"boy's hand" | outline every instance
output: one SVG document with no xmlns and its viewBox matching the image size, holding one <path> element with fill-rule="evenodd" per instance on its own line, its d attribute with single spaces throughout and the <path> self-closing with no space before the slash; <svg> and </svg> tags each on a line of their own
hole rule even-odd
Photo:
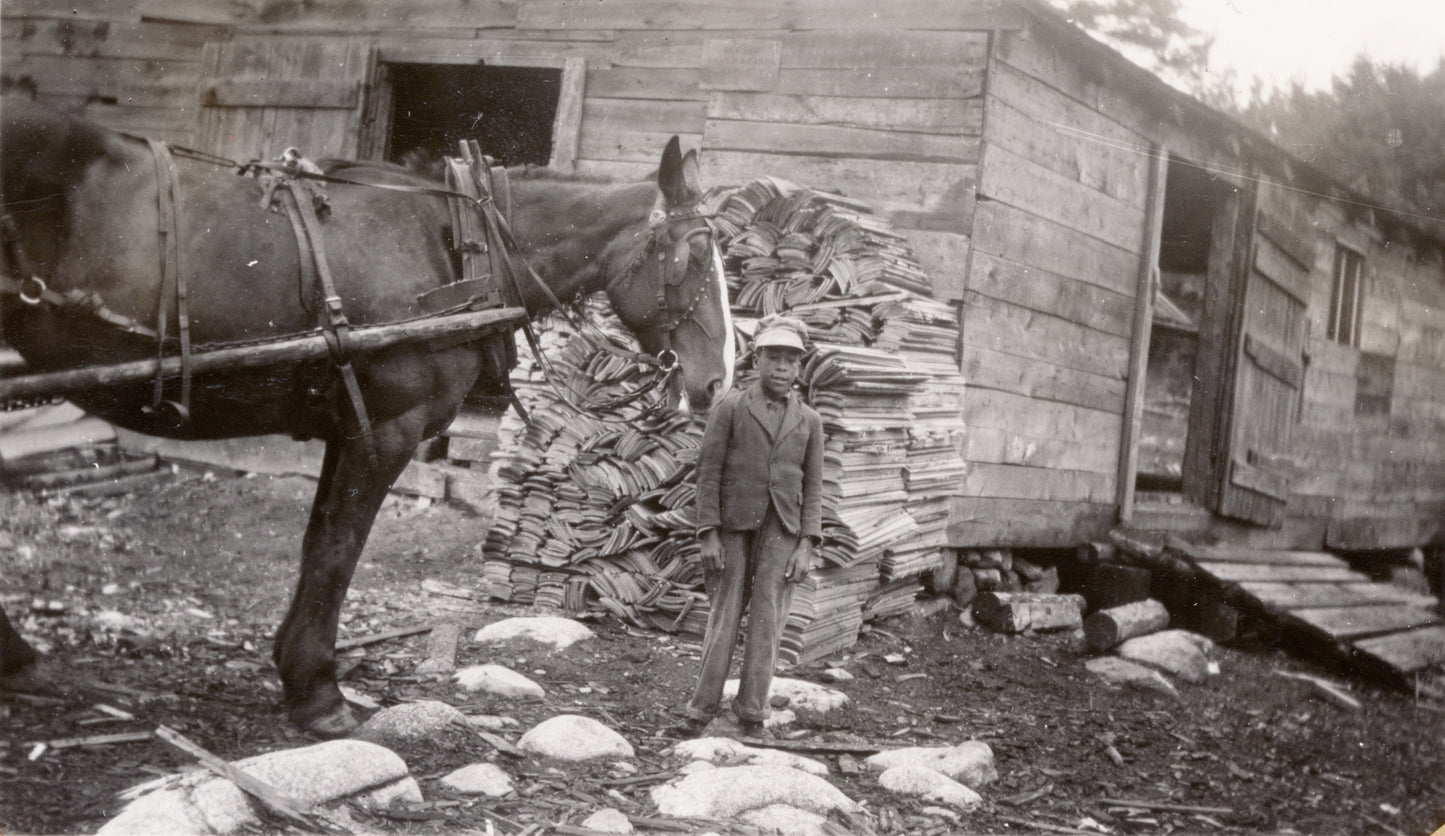
<svg viewBox="0 0 1445 836">
<path fill-rule="evenodd" d="M 724 569 L 723 551 L 720 537 L 716 529 L 711 529 L 702 535 L 700 539 L 700 559 L 705 572 L 719 573 Z"/>
<path fill-rule="evenodd" d="M 792 583 L 800 583 L 806 580 L 812 561 L 813 546 L 811 539 L 805 537 L 801 539 L 799 543 L 790 556 L 789 563 L 784 576 L 785 580 Z"/>
</svg>

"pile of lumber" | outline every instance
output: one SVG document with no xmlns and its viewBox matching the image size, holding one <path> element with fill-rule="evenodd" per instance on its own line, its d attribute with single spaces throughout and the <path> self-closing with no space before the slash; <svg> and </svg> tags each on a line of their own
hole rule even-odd
<svg viewBox="0 0 1445 836">
<path fill-rule="evenodd" d="M 740 332 L 738 387 L 751 384 L 749 332 L 758 317 L 783 312 L 807 322 L 812 345 L 800 378 L 801 393 L 823 416 L 825 432 L 825 502 L 821 566 L 796 590 L 780 653 L 785 662 L 804 663 L 852 646 L 865 619 L 907 613 L 922 588 L 922 575 L 954 558 L 943 542 L 947 498 L 965 473 L 958 451 L 963 387 L 955 361 L 958 311 L 926 296 L 928 281 L 904 240 L 858 203 L 768 178 L 716 197 L 716 224 Z M 488 595 L 498 600 L 606 610 L 642 626 L 701 633 L 708 614 L 694 538 L 692 469 L 704 419 L 677 415 L 650 398 L 600 413 L 581 413 L 560 399 L 529 360 L 513 377 L 531 420 L 503 419 L 491 473 L 498 492 L 497 522 L 483 547 Z M 572 400 L 608 398 L 641 386 L 649 373 L 600 350 L 599 337 L 556 322 L 545 336 L 556 383 L 573 392 Z M 607 322 L 600 306 L 592 307 L 589 320 Z M 608 323 L 609 339 L 626 340 L 620 329 Z"/>
<path fill-rule="evenodd" d="M 37 492 L 47 495 L 102 496 L 122 493 L 171 475 L 169 471 L 159 471 L 159 460 L 154 454 L 130 453 L 119 447 L 116 429 L 103 420 L 86 415 L 80 408 L 66 401 L 52 402 L 43 398 L 34 404 L 24 402 L 7 405 L 17 407 L 0 411 L 0 474 L 6 487 Z"/>
</svg>

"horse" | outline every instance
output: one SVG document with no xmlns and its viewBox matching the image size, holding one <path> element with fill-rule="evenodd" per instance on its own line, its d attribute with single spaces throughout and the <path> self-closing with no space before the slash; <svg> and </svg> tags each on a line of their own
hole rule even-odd
<svg viewBox="0 0 1445 836">
<path fill-rule="evenodd" d="M 0 199 L 6 219 L 2 335 L 34 371 L 61 370 L 175 354 L 181 332 L 197 347 L 267 340 L 316 328 L 331 306 L 341 309 L 346 327 L 392 322 L 421 314 L 419 298 L 463 278 L 448 237 L 453 215 L 438 181 L 389 163 L 354 161 L 321 164 L 325 204 L 318 246 L 328 254 L 333 294 L 306 285 L 307 265 L 290 216 L 265 204 L 269 185 L 200 152 L 160 154 L 156 143 L 21 101 L 5 101 L 0 129 Z M 184 410 L 157 408 L 174 402 L 175 378 L 109 386 L 70 397 L 89 413 L 142 433 L 182 439 L 213 439 L 277 433 L 325 440 L 325 452 L 302 545 L 298 581 L 272 647 L 289 721 L 323 739 L 347 735 L 359 722 L 337 686 L 335 648 L 339 612 L 357 562 L 384 497 L 423 439 L 444 431 L 478 381 L 496 387 L 511 365 L 497 360 L 496 340 L 464 336 L 389 345 L 357 356 L 182 375 Z M 510 168 L 510 229 L 518 259 L 531 267 L 501 289 L 506 305 L 524 307 L 528 318 L 600 289 L 645 352 L 675 356 L 688 405 L 701 410 L 731 384 L 733 347 L 722 261 L 703 206 L 696 150 L 682 154 L 676 136 L 663 149 L 656 177 L 627 184 Z M 21 682 L 35 671 L 35 655 L 0 612 L 0 674 Z"/>
</svg>

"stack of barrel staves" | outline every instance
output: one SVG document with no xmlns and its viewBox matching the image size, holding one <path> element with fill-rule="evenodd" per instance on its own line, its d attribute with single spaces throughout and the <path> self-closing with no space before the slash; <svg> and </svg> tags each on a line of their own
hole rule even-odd
<svg viewBox="0 0 1445 836">
<path fill-rule="evenodd" d="M 812 344 L 801 378 L 804 397 L 822 414 L 826 436 L 823 565 L 797 590 L 780 652 L 785 662 L 806 663 L 852 646 L 865 618 L 881 618 L 909 610 L 921 588 L 919 576 L 943 561 L 946 500 L 965 472 L 958 450 L 963 383 L 954 360 L 957 312 L 951 305 L 928 298 L 929 284 L 905 241 L 859 203 L 771 178 L 713 197 L 735 313 L 744 332 L 762 315 L 783 311 L 808 323 Z M 602 608 L 639 625 L 701 634 L 707 614 L 693 528 L 693 466 L 704 420 L 671 412 L 653 397 L 602 412 L 580 412 L 560 399 L 553 387 L 562 387 L 576 403 L 611 398 L 644 384 L 649 372 L 599 349 L 600 335 L 562 325 L 545 336 L 554 364 L 552 385 L 546 385 L 532 362 L 513 377 L 532 418 L 504 420 L 492 472 L 500 493 L 497 520 L 484 543 L 485 575 L 492 598 L 581 609 Z M 738 386 L 750 383 L 750 349 L 743 339 Z M 593 303 L 587 318 L 607 322 L 600 306 Z M 625 339 L 609 321 L 609 339 Z"/>
</svg>

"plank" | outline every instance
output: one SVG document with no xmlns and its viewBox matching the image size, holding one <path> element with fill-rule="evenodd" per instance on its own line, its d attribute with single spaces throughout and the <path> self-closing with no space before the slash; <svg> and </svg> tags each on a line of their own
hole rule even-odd
<svg viewBox="0 0 1445 836">
<path fill-rule="evenodd" d="M 1256 241 L 1254 257 L 1254 267 L 1259 273 L 1302 304 L 1308 305 L 1311 293 L 1311 273 L 1307 268 L 1303 268 L 1287 257 L 1283 251 L 1269 240 L 1265 239 Z"/>
<path fill-rule="evenodd" d="M 569 172 L 574 170 L 579 153 L 584 93 L 587 83 L 587 61 L 581 56 L 568 56 L 564 62 L 553 132 L 553 147 L 548 166 L 558 171 Z"/>
<path fill-rule="evenodd" d="M 969 471 L 959 486 L 957 495 L 1020 499 L 1038 499 L 1074 502 L 1107 503 L 1112 501 L 1116 479 L 1114 475 L 1001 464 L 983 463 L 970 463 Z"/>
<path fill-rule="evenodd" d="M 705 118 L 705 104 L 700 101 L 668 101 L 588 98 L 582 106 L 582 124 L 584 133 L 589 129 L 604 129 L 658 133 L 701 134 Z M 648 150 L 655 156 L 657 146 Z"/>
<path fill-rule="evenodd" d="M 819 154 L 836 157 L 937 162 L 977 163 L 981 141 L 977 137 L 939 135 L 836 126 L 745 121 L 708 118 L 703 129 L 707 149 L 796 154 Z"/>
<path fill-rule="evenodd" d="M 1318 583 L 1341 582 L 1368 582 L 1369 578 L 1365 575 L 1346 568 L 1314 566 L 1282 566 L 1199 561 L 1199 567 L 1222 581 L 1229 581 Z"/>
<path fill-rule="evenodd" d="M 1062 403 L 1122 415 L 1126 383 L 1121 379 L 1092 374 L 1035 359 L 1023 357 L 979 346 L 965 344 L 963 348 L 963 373 L 970 389 L 994 390 L 1025 396 L 1035 400 Z"/>
<path fill-rule="evenodd" d="M 1108 289 L 1132 298 L 1141 256 L 1126 248 L 1116 247 L 1080 232 L 1067 225 L 1031 211 L 990 200 L 979 200 L 972 230 L 974 249 Z"/>
<path fill-rule="evenodd" d="M 1324 631 L 1337 638 L 1350 639 L 1377 633 L 1393 632 L 1440 623 L 1441 619 L 1430 610 L 1397 604 L 1377 604 L 1357 606 L 1318 607 L 1291 609 L 1290 615 Z"/>
<path fill-rule="evenodd" d="M 1278 565 L 1314 566 L 1348 568 L 1349 564 L 1341 558 L 1327 552 L 1300 550 L 1276 550 L 1229 546 L 1218 546 L 1190 543 L 1175 539 L 1170 542 L 1171 547 L 1184 552 L 1196 560 L 1208 560 L 1214 562 L 1230 562 Z"/>
<path fill-rule="evenodd" d="M 1144 208 L 1148 198 L 1148 175 L 1150 156 L 1148 147 L 1136 144 L 1121 146 L 1115 143 L 1081 141 L 1081 130 L 1073 130 L 1070 124 L 1035 119 L 995 97 L 988 96 L 988 143 L 1003 147 L 1064 177 L 1106 194 L 1129 205 Z"/>
<path fill-rule="evenodd" d="M 957 228 L 952 231 L 966 234 L 972 226 L 973 205 L 972 199 L 977 167 L 932 162 L 893 162 L 886 165 L 866 165 L 858 161 L 811 154 L 770 154 L 709 149 L 700 160 L 703 181 L 711 185 L 742 185 L 764 175 L 778 176 L 809 187 L 845 195 L 889 215 L 895 226 L 910 227 L 908 223 L 900 223 L 898 216 L 940 215 L 956 218 Z"/>
<path fill-rule="evenodd" d="M 1049 548 L 1066 547 L 1100 538 L 1114 522 L 1114 506 L 1110 503 L 1068 502 L 977 496 L 979 497 L 950 497 L 947 533 L 949 545 L 953 547 L 1034 547 Z"/>
<path fill-rule="evenodd" d="M 7 23 L 0 31 L 6 52 L 13 55 L 36 56 L 42 55 L 78 58 L 169 59 L 199 60 L 204 43 L 226 32 L 224 27 L 124 20 L 74 20 L 66 10 L 64 20 L 50 20 L 26 15 L 23 22 Z"/>
<path fill-rule="evenodd" d="M 781 66 L 791 68 L 822 68 L 863 70 L 893 67 L 950 67 L 969 65 L 982 69 L 986 65 L 988 36 L 984 31 L 886 31 L 875 24 L 862 31 L 828 30 L 788 33 L 781 43 Z"/>
<path fill-rule="evenodd" d="M 1055 438 L 1084 443 L 1117 443 L 1122 418 L 1117 414 L 1035 399 L 1005 392 L 982 390 L 966 392 L 964 402 L 965 419 L 969 428 L 995 427 L 1040 438 Z"/>
<path fill-rule="evenodd" d="M 1445 626 L 1432 626 L 1375 638 L 1361 640 L 1355 643 L 1356 648 L 1404 672 L 1419 670 L 1445 661 Z"/>
<path fill-rule="evenodd" d="M 710 39 L 703 44 L 700 86 L 702 90 L 748 91 L 765 91 L 773 88 L 777 82 L 782 46 L 777 40 L 753 39 Z"/>
<path fill-rule="evenodd" d="M 307 79 L 253 79 L 245 80 L 223 79 L 203 85 L 201 95 L 203 104 L 212 107 L 352 108 L 358 105 L 360 95 L 360 82 L 330 81 Z"/>
<path fill-rule="evenodd" d="M 1065 319 L 1088 328 L 1126 338 L 1131 336 L 1133 299 L 1124 294 L 1030 265 L 1016 262 L 985 252 L 977 252 L 969 272 L 969 289 L 985 296 Z"/>
<path fill-rule="evenodd" d="M 587 96 L 599 98 L 667 99 L 674 100 L 703 99 L 706 95 L 700 88 L 701 70 L 693 68 L 677 68 L 667 69 L 624 67 L 591 69 L 587 74 L 586 87 Z"/>
<path fill-rule="evenodd" d="M 1362 606 L 1378 603 L 1382 600 L 1374 596 L 1372 587 L 1380 586 L 1373 584 L 1306 583 L 1300 584 L 1285 582 L 1245 582 L 1240 584 L 1241 589 L 1269 605 L 1286 609 L 1313 607 L 1329 607 Z"/>
<path fill-rule="evenodd" d="M 1001 428 L 971 427 L 964 441 L 963 457 L 968 461 L 1023 465 L 1112 474 L 1116 463 L 1114 459 L 1115 447 L 1093 441 L 1085 442 L 1069 441 L 1053 438 L 1039 438 Z"/>
<path fill-rule="evenodd" d="M 972 98 L 980 95 L 983 89 L 983 69 L 966 65 L 954 67 L 882 67 L 862 73 L 850 68 L 829 69 L 782 68 L 775 92 L 782 95 L 805 94 L 846 97 L 945 98 Z"/>
<path fill-rule="evenodd" d="M 1144 246 L 1144 212 L 1141 207 L 1124 202 L 1075 179 L 1060 174 L 999 145 L 990 144 L 980 170 L 979 194 L 1042 216 L 1132 253 L 1139 254 Z"/>
<path fill-rule="evenodd" d="M 786 28 L 799 30 L 812 29 L 837 29 L 875 31 L 879 29 L 938 30 L 960 30 L 1019 29 L 1025 25 L 1026 15 L 1016 4 L 1000 0 L 971 0 L 965 3 L 954 0 L 897 0 L 887 3 L 829 0 L 787 0 L 781 4 Z"/>
<path fill-rule="evenodd" d="M 776 0 L 736 0 L 726 3 L 717 3 L 710 0 L 673 0 L 667 3 L 658 3 L 653 0 L 612 0 L 603 4 L 592 0 L 530 0 L 515 5 L 517 28 L 555 30 L 563 29 L 674 30 L 719 29 L 747 30 L 752 29 L 777 30 L 783 21 Z"/>
<path fill-rule="evenodd" d="M 1256 230 L 1278 248 L 1280 252 L 1292 259 L 1295 265 L 1295 271 L 1308 273 L 1315 262 L 1313 242 L 1274 213 L 1261 210 L 1256 217 Z"/>
<path fill-rule="evenodd" d="M 1126 378 L 1130 344 L 1126 337 L 1097 331 L 1069 320 L 1035 312 L 1006 302 L 988 298 L 971 290 L 966 293 L 962 330 L 963 343 L 1051 363 L 1089 373 L 1122 380 Z"/>
<path fill-rule="evenodd" d="M 919 132 L 931 134 L 981 136 L 984 107 L 979 99 L 947 99 L 872 97 L 838 97 L 796 94 L 782 95 L 770 92 L 738 92 L 718 91 L 709 95 L 708 118 L 763 122 L 773 122 Z"/>
<path fill-rule="evenodd" d="M 950 301 L 960 301 L 965 293 L 969 270 L 970 239 L 965 235 L 952 232 L 939 232 L 919 230 L 906 230 L 905 236 L 913 247 L 915 258 L 929 276 L 935 298 Z"/>
</svg>

